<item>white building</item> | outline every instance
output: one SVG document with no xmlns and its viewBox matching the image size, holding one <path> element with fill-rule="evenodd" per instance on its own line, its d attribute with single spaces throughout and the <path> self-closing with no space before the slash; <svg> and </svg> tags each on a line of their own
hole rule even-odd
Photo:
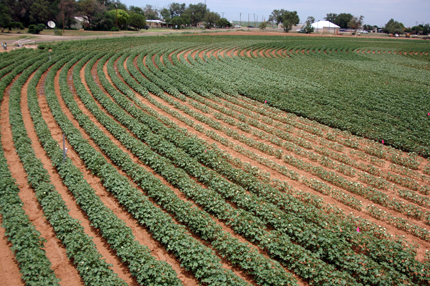
<svg viewBox="0 0 430 286">
<path fill-rule="evenodd" d="M 314 28 L 314 32 L 317 33 L 323 33 L 338 34 L 339 32 L 340 26 L 328 21 L 319 21 L 312 24 L 310 25 Z"/>
</svg>

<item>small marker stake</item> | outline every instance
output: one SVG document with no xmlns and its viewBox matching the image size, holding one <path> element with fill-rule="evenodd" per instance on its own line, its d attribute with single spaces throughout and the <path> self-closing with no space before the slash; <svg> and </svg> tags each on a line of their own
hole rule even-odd
<svg viewBox="0 0 430 286">
<path fill-rule="evenodd" d="M 358 226 L 357 228 L 357 232 L 360 232 L 360 230 Z"/>
<path fill-rule="evenodd" d="M 384 144 L 384 140 L 382 140 L 382 144 Z"/>
<path fill-rule="evenodd" d="M 207 150 L 205 150 L 205 153 L 207 153 Z"/>
<path fill-rule="evenodd" d="M 426 115 L 429 116 L 430 116 L 430 112 Z"/>
</svg>

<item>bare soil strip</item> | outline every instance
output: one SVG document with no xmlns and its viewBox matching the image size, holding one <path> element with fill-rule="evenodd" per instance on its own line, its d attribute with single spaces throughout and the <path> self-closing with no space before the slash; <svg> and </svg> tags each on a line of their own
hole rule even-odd
<svg viewBox="0 0 430 286">
<path fill-rule="evenodd" d="M 23 286 L 26 284 L 21 280 L 21 276 L 19 265 L 15 258 L 15 256 L 11 249 L 12 245 L 8 240 L 6 236 L 5 229 L 2 227 L 0 227 L 0 253 L 1 257 L 0 262 L 0 280 L 3 286 Z M 2 217 L 0 214 L 0 225 L 2 222 Z"/>
</svg>

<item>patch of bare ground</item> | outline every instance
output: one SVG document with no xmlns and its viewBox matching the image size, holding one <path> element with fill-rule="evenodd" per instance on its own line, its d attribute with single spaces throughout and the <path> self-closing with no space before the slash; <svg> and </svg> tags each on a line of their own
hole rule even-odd
<svg viewBox="0 0 430 286">
<path fill-rule="evenodd" d="M 196 50 L 193 50 L 192 54 L 191 52 L 191 57 L 195 60 L 196 59 L 196 55 L 198 52 L 198 50 L 194 49 Z"/>
<path fill-rule="evenodd" d="M 18 194 L 24 204 L 23 209 L 37 230 L 41 233 L 41 237 L 45 239 L 44 249 L 47 257 L 50 261 L 56 277 L 62 280 L 65 285 L 84 285 L 80 277 L 72 262 L 68 259 L 66 250 L 61 241 L 57 238 L 53 228 L 44 216 L 42 208 L 39 204 L 33 189 L 29 186 L 26 173 L 13 144 L 12 132 L 9 123 L 9 97 L 12 84 L 6 88 L 1 108 L 1 129 L 3 149 L 12 176 L 15 180 L 20 190 Z M 32 74 L 23 87 L 23 90 L 27 91 L 27 86 L 33 76 Z M 26 95 L 26 91 L 21 93 Z M 24 122 L 26 121 L 24 117 Z"/>
<path fill-rule="evenodd" d="M 174 53 L 174 51 L 170 53 L 168 56 L 169 61 L 173 64 L 174 64 L 172 58 L 171 58 L 173 53 Z"/>
<path fill-rule="evenodd" d="M 21 279 L 22 273 L 21 275 L 19 265 L 11 248 L 13 244 L 7 240 L 9 239 L 6 236 L 5 229 L 2 227 L 0 227 L 0 252 L 1 256 L 0 263 L 0 280 L 3 286 L 24 286 L 25 284 Z M 2 217 L 0 214 L 0 224 L 2 224 Z"/>
<path fill-rule="evenodd" d="M 191 52 L 192 52 L 191 48 L 190 50 L 188 50 L 184 53 L 184 57 L 187 62 L 190 63 L 189 59 L 188 58 Z"/>
<path fill-rule="evenodd" d="M 156 53 L 152 56 L 152 62 L 154 66 L 158 69 L 160 68 L 158 67 L 155 61 L 155 57 L 159 55 Z"/>
</svg>

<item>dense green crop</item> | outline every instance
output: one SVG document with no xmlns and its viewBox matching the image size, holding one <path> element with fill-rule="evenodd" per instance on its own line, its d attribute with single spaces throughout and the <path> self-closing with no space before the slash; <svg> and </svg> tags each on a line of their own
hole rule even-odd
<svg viewBox="0 0 430 286">
<path fill-rule="evenodd" d="M 322 37 L 173 35 L 90 40 L 46 44 L 51 50 L 52 61 L 44 51 L 19 51 L 0 55 L 0 92 L 10 86 L 10 115 L 11 127 L 16 150 L 45 215 L 65 247 L 71 260 L 86 284 L 124 284 L 103 259 L 79 222 L 70 216 L 64 202 L 53 186 L 47 172 L 32 149 L 20 112 L 20 90 L 30 76 L 27 98 L 36 133 L 53 166 L 85 215 L 139 285 L 180 285 L 183 276 L 136 239 L 128 226 L 105 205 L 71 159 L 62 160 L 62 151 L 50 133 L 62 131 L 87 170 L 99 178 L 103 186 L 130 216 L 146 229 L 155 241 L 179 262 L 181 270 L 204 285 L 248 285 L 247 279 L 258 285 L 296 285 L 293 273 L 311 285 L 427 285 L 430 280 L 429 255 L 422 261 L 416 248 L 430 242 L 430 233 L 425 227 L 430 225 L 430 163 L 424 157 L 430 156 L 429 44 L 424 41 Z M 49 285 L 58 282 L 42 249 L 43 241 L 24 213 L 16 186 L 0 147 L 0 190 L 2 222 L 26 283 L 31 284 L 40 277 Z M 38 97 L 44 93 L 57 130 L 50 130 L 41 113 Z M 407 239 L 389 234 L 393 229 L 409 235 Z M 69 110 L 65 113 L 60 104 L 60 96 Z M 20 237 L 21 233 L 30 239 L 25 243 Z M 61 88 L 54 89 L 57 79 Z M 419 245 L 408 243 L 413 238 Z M 334 200 L 338 206 L 325 202 Z"/>
</svg>

